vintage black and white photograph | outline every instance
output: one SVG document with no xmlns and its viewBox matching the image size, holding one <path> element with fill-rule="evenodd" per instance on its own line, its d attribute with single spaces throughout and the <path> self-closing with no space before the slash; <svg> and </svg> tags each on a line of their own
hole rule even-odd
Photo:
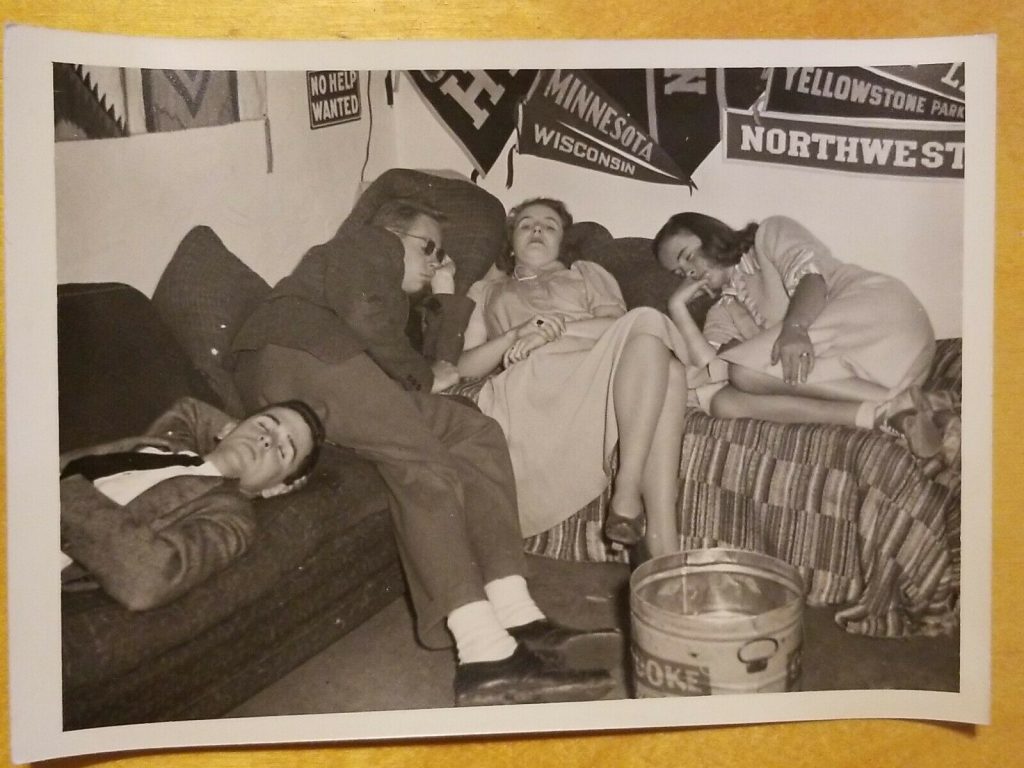
<svg viewBox="0 0 1024 768">
<path fill-rule="evenodd" d="M 273 42 L 213 53 L 141 56 L 103 38 L 58 37 L 64 47 L 28 57 L 28 36 L 8 54 L 32 59 L 32 102 L 53 121 L 32 126 L 37 151 L 39 252 L 7 251 L 16 273 L 37 270 L 50 303 L 36 332 L 9 320 L 10 349 L 42 362 L 54 381 L 26 381 L 9 365 L 9 421 L 18 430 L 19 392 L 47 397 L 58 468 L 48 461 L 47 507 L 22 510 L 12 467 L 11 542 L 37 520 L 22 558 L 48 588 L 32 621 L 12 599 L 12 641 L 52 633 L 34 652 L 47 663 L 12 661 L 13 710 L 30 678 L 56 691 L 40 711 L 55 719 L 14 734 L 31 757 L 137 746 L 695 724 L 852 716 L 985 718 L 988 645 L 965 664 L 964 635 L 987 637 L 987 476 L 964 477 L 991 449 L 965 435 L 989 435 L 964 382 L 964 355 L 991 362 L 991 220 L 972 225 L 992 163 L 991 147 L 971 145 L 991 132 L 994 80 L 984 44 L 950 41 L 787 53 L 688 51 L 652 43 L 646 69 L 619 49 L 560 59 L 550 46 L 535 58 L 468 45 L 465 68 L 415 69 L 460 63 L 453 50 L 359 56 L 346 50 L 252 64 Z M 979 494 L 966 543 L 964 488 Z M 983 365 L 973 383 L 991 386 Z"/>
</svg>

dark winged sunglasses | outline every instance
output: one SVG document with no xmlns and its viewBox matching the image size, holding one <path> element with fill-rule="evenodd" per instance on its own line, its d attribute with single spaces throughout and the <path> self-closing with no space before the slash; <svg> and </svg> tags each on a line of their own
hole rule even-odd
<svg viewBox="0 0 1024 768">
<path fill-rule="evenodd" d="M 399 234 L 409 236 L 423 241 L 425 244 L 423 249 L 426 256 L 430 257 L 436 253 L 437 262 L 443 262 L 447 255 L 445 250 L 437 246 L 436 242 L 432 239 L 427 237 L 418 235 L 410 232 L 400 231 Z"/>
</svg>

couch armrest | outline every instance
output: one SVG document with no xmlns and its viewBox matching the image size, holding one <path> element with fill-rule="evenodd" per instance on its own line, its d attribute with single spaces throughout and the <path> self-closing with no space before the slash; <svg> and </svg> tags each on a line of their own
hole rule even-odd
<svg viewBox="0 0 1024 768">
<path fill-rule="evenodd" d="M 180 397 L 190 395 L 219 406 L 219 400 L 206 384 L 157 315 L 149 299 L 135 288 L 119 283 L 76 283 L 58 285 L 58 343 L 59 443 L 61 452 L 144 432 L 154 419 Z"/>
</svg>

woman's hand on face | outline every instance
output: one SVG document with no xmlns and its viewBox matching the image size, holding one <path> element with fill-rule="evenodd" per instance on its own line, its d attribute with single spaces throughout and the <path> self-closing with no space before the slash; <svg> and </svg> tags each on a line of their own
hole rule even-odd
<svg viewBox="0 0 1024 768">
<path fill-rule="evenodd" d="M 537 315 L 532 317 L 525 323 L 519 326 L 516 333 L 516 339 L 521 340 L 531 335 L 540 334 L 546 342 L 553 341 L 562 335 L 565 331 L 565 320 L 557 315 Z"/>
<path fill-rule="evenodd" d="M 705 295 L 713 297 L 714 293 L 706 279 L 694 280 L 686 279 L 674 292 L 669 299 L 668 303 L 670 307 L 677 309 L 686 309 L 688 304 L 695 298 L 700 295 Z"/>
<path fill-rule="evenodd" d="M 805 383 L 814 366 L 814 350 L 806 329 L 800 326 L 784 325 L 772 349 L 771 356 L 771 361 L 773 365 L 781 361 L 783 373 L 783 380 L 788 384 Z"/>
</svg>

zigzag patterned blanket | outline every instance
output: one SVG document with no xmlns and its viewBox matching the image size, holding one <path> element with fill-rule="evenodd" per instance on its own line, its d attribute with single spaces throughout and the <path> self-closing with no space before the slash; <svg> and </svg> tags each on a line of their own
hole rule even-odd
<svg viewBox="0 0 1024 768">
<path fill-rule="evenodd" d="M 942 458 L 925 462 L 914 458 L 898 440 L 877 432 L 817 424 L 784 425 L 750 420 L 720 420 L 696 411 L 689 413 L 683 439 L 678 510 L 683 548 L 726 546 L 762 552 L 795 565 L 803 576 L 808 604 L 837 606 L 836 621 L 849 632 L 884 637 L 947 633 L 959 626 L 960 508 L 959 433 L 955 432 Z M 609 495 L 607 491 L 563 523 L 524 542 L 527 552 L 560 559 L 594 561 L 624 560 L 624 553 L 611 549 L 601 532 Z M 959 411 L 961 383 L 961 340 L 941 340 L 926 389 L 946 398 Z M 475 396 L 479 382 L 459 386 L 459 394 Z"/>
</svg>

